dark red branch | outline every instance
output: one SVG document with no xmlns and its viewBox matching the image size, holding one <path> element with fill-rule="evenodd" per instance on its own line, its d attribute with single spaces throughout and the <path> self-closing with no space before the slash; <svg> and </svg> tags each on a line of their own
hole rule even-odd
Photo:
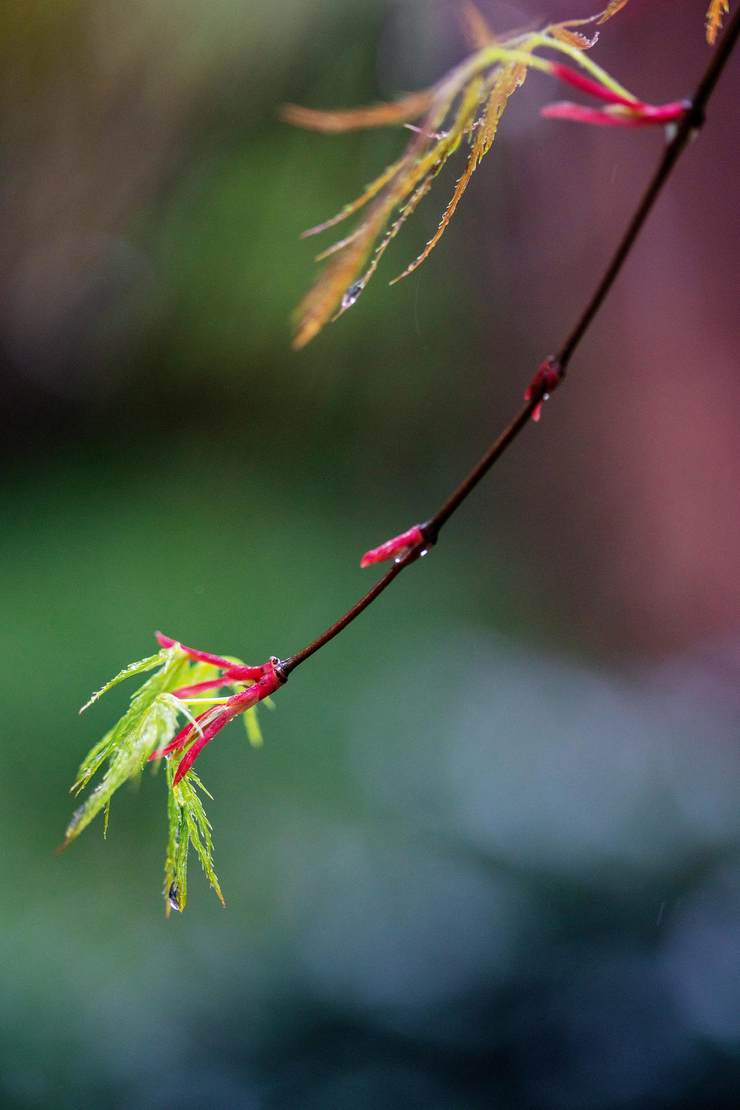
<svg viewBox="0 0 740 1110">
<path fill-rule="evenodd" d="M 338 620 L 318 637 L 298 652 L 276 664 L 275 670 L 282 681 L 286 681 L 290 673 L 338 635 L 380 596 L 401 573 L 437 541 L 441 529 L 533 418 L 538 416 L 543 402 L 562 381 L 573 356 L 610 291 L 656 201 L 690 140 L 700 129 L 704 121 L 706 107 L 740 35 L 740 9 L 731 20 L 694 95 L 689 101 L 662 158 L 633 215 L 599 284 L 558 354 L 547 359 L 537 371 L 527 390 L 525 404 L 489 447 L 482 457 L 434 515 L 421 527 L 426 547 L 414 546 L 398 557 L 383 577 Z"/>
</svg>

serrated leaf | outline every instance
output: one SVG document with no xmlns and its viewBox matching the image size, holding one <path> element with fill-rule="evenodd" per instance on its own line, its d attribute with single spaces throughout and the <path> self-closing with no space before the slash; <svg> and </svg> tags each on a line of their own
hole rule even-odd
<svg viewBox="0 0 740 1110">
<path fill-rule="evenodd" d="M 571 24 L 557 24 L 551 26 L 548 30 L 553 37 L 580 50 L 587 50 L 592 48 L 598 40 L 598 31 L 589 37 L 579 31 L 573 29 Z"/>
<path fill-rule="evenodd" d="M 295 314 L 297 328 L 293 346 L 302 348 L 330 321 L 352 306 L 373 275 L 381 257 L 407 216 L 426 194 L 430 182 L 458 146 L 465 132 L 472 124 L 477 103 L 472 94 L 476 90 L 480 96 L 480 82 L 476 80 L 463 87 L 461 100 L 447 132 L 438 132 L 455 95 L 437 99 L 392 175 L 369 208 L 364 219 L 354 234 L 346 239 L 297 308 Z M 369 266 L 362 273 L 362 269 L 374 245 L 387 226 L 397 208 L 400 215 L 388 230 L 372 256 Z"/>
<path fill-rule="evenodd" d="M 203 735 L 203 709 L 197 721 L 190 708 L 191 703 L 208 706 L 209 698 L 177 696 L 176 691 L 191 688 L 221 675 L 221 671 L 232 664 L 243 665 L 237 657 L 223 656 L 207 661 L 173 641 L 162 652 L 127 667 L 94 696 L 94 700 L 116 683 L 137 673 L 159 667 L 132 696 L 126 713 L 108 733 L 92 747 L 81 764 L 72 790 L 77 793 L 88 785 L 94 775 L 105 767 L 101 780 L 74 814 L 67 828 L 64 847 L 79 835 L 102 810 L 103 814 L 103 835 L 107 836 L 112 795 L 126 781 L 139 783 L 145 762 L 174 738 L 181 716 L 192 726 L 192 743 L 164 760 L 166 771 L 168 831 L 164 870 L 166 912 L 184 909 L 187 902 L 189 853 L 192 845 L 209 882 L 222 904 L 225 900 L 214 868 L 212 831 L 200 796 L 212 797 L 192 769 L 176 786 L 175 780 L 183 759 Z M 254 706 L 250 711 L 247 727 L 251 742 L 257 744 L 263 740 Z M 253 683 L 224 679 L 221 685 L 240 691 Z M 231 699 L 218 697 L 210 704 L 213 709 Z M 155 772 L 163 760 L 151 761 Z"/>
<path fill-rule="evenodd" d="M 711 0 L 706 17 L 706 39 L 710 46 L 715 44 L 722 26 L 724 15 L 728 14 L 730 9 L 729 0 Z"/>
<path fill-rule="evenodd" d="M 396 174 L 401 166 L 401 160 L 398 160 L 387 167 L 383 172 L 368 185 L 360 196 L 346 205 L 334 216 L 308 229 L 302 233 L 301 238 L 308 238 L 319 234 L 329 229 L 355 214 L 380 192 Z M 318 257 L 317 261 L 325 257 L 348 244 L 348 238 L 322 252 Z M 353 232 L 352 239 L 356 236 L 357 232 Z"/>
<path fill-rule="evenodd" d="M 111 730 L 89 751 L 78 769 L 76 780 L 69 791 L 76 796 L 85 787 L 109 755 L 113 744 L 113 730 Z"/>
<path fill-rule="evenodd" d="M 392 285 L 410 275 L 427 259 L 447 228 L 470 181 L 473 174 L 492 146 L 498 125 L 509 98 L 522 83 L 526 76 L 526 70 L 520 63 L 509 66 L 501 67 L 496 73 L 484 113 L 479 121 L 476 133 L 464 172 L 458 180 L 451 198 L 445 210 L 435 233 L 415 260 L 407 266 L 403 272 L 391 281 Z M 474 89 L 475 105 L 480 100 L 480 91 Z"/>
<path fill-rule="evenodd" d="M 612 0 L 600 15 L 597 21 L 599 24 L 603 24 L 612 18 L 622 10 L 630 0 Z"/>
<path fill-rule="evenodd" d="M 65 834 L 65 844 L 76 838 L 108 803 L 115 792 L 124 782 L 139 775 L 150 754 L 173 736 L 177 725 L 177 712 L 163 695 L 176 686 L 187 664 L 186 657 L 173 648 L 165 652 L 165 661 L 158 672 L 154 675 L 132 696 L 129 708 L 110 733 L 92 749 L 84 761 L 76 783 L 85 785 L 104 760 L 108 759 L 108 766 L 101 781 L 73 815 Z"/>
<path fill-rule="evenodd" d="M 219 881 L 214 869 L 212 831 L 201 800 L 198 793 L 198 789 L 208 794 L 197 775 L 192 771 L 170 791 L 180 812 L 180 838 L 185 834 L 192 845 L 211 886 L 222 904 L 225 903 Z M 177 770 L 176 765 L 172 767 L 173 777 Z M 174 764 L 180 761 L 170 760 Z"/>
<path fill-rule="evenodd" d="M 171 759 L 167 765 L 166 777 L 168 792 L 167 804 L 168 818 L 168 839 L 165 861 L 164 890 L 166 914 L 169 918 L 172 908 L 181 913 L 187 903 L 187 875 L 189 848 L 189 835 L 183 811 L 174 794 L 173 781 L 175 767 Z"/>
<path fill-rule="evenodd" d="M 147 672 L 162 664 L 165 660 L 167 652 L 163 649 L 155 654 L 130 664 L 123 669 L 90 697 L 88 701 L 79 709 L 80 715 L 84 712 L 101 697 L 118 684 L 138 674 Z"/>
</svg>

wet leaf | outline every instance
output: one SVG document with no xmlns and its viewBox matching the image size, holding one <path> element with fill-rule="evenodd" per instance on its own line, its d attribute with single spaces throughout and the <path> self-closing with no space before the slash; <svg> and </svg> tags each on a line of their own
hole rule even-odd
<svg viewBox="0 0 740 1110">
<path fill-rule="evenodd" d="M 636 99 L 584 54 L 596 42 L 597 34 L 589 37 L 578 28 L 612 18 L 627 0 L 619 0 L 591 18 L 556 23 L 540 32 L 515 35 L 506 41 L 495 39 L 476 7 L 465 5 L 461 14 L 478 49 L 429 89 L 392 103 L 361 109 L 325 112 L 288 106 L 282 116 L 293 124 L 330 132 L 414 121 L 414 134 L 399 157 L 340 212 L 303 233 L 312 237 L 359 213 L 358 224 L 317 256 L 326 264 L 294 312 L 294 348 L 301 348 L 311 341 L 329 321 L 334 321 L 355 304 L 367 287 L 390 243 L 430 190 L 441 169 L 466 139 L 471 143 L 466 164 L 434 234 L 417 258 L 394 281 L 411 274 L 426 260 L 446 230 L 476 169 L 492 146 L 509 99 L 521 85 L 530 67 L 554 75 L 554 61 L 537 53 L 542 50 L 564 54 L 605 88 L 629 100 Z"/>
<path fill-rule="evenodd" d="M 280 116 L 284 121 L 301 128 L 326 133 L 343 133 L 351 130 L 387 126 L 416 120 L 429 108 L 433 94 L 431 90 L 423 90 L 395 101 L 356 109 L 336 110 L 320 110 L 307 108 L 292 104 L 285 105 L 281 110 Z"/>
<path fill-rule="evenodd" d="M 706 34 L 707 42 L 711 45 L 715 44 L 722 26 L 724 15 L 729 13 L 729 0 L 711 0 L 706 17 Z"/>
</svg>

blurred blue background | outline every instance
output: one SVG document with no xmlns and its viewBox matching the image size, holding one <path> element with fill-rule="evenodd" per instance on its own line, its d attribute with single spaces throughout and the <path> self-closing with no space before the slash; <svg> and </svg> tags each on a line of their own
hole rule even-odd
<svg viewBox="0 0 740 1110">
<path fill-rule="evenodd" d="M 465 51 L 453 0 L 161 0 L 24 2 L 0 12 L 2 288 L 0 334 L 5 410 L 1 512 L 3 717 L 0 1101 L 9 1107 L 486 1108 L 735 1108 L 740 1100 L 740 748 L 740 621 L 736 327 L 738 63 L 727 72 L 700 140 L 687 154 L 558 397 L 451 525 L 438 549 L 284 688 L 256 752 L 235 725 L 202 758 L 227 909 L 221 910 L 195 866 L 187 914 L 165 922 L 159 890 L 165 835 L 164 782 L 149 776 L 114 799 L 107 843 L 96 824 L 63 858 L 52 855 L 73 806 L 67 791 L 80 758 L 126 703 L 125 689 L 78 719 L 77 706 L 121 665 L 150 651 L 157 626 L 187 642 L 254 660 L 295 651 L 349 605 L 368 582 L 359 553 L 433 510 L 516 406 L 533 368 L 573 323 L 660 152 L 661 134 L 598 131 L 538 120 L 540 105 L 563 94 L 535 74 L 510 105 L 497 143 L 443 241 L 420 273 L 390 290 L 386 285 L 432 234 L 455 177 L 454 167 L 401 235 L 359 305 L 298 356 L 289 351 L 289 312 L 313 278 L 313 246 L 297 236 L 358 193 L 406 141 L 397 131 L 331 137 L 294 132 L 276 119 L 285 100 L 321 107 L 361 104 L 431 83 Z M 689 93 L 706 63 L 702 3 L 634 2 L 603 33 L 596 57 L 648 101 Z M 592 3 L 481 3 L 496 30 L 591 13 Z"/>
</svg>

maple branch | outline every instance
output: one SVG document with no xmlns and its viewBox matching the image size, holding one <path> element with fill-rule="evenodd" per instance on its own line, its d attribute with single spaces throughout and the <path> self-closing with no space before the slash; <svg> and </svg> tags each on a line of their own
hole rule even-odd
<svg viewBox="0 0 740 1110">
<path fill-rule="evenodd" d="M 537 419 L 542 404 L 563 380 L 570 362 L 621 271 L 647 218 L 685 148 L 704 123 L 706 107 L 740 35 L 740 10 L 735 12 L 693 96 L 686 103 L 686 109 L 675 127 L 675 131 L 595 291 L 557 354 L 546 359 L 536 373 L 525 395 L 525 404 L 492 443 L 481 458 L 433 516 L 417 527 L 421 538 L 418 543 L 407 547 L 395 558 L 389 570 L 347 612 L 315 639 L 290 657 L 275 661 L 275 672 L 283 683 L 293 671 L 338 635 L 376 600 L 405 569 L 425 554 L 436 541 L 442 528 L 532 419 Z"/>
</svg>

